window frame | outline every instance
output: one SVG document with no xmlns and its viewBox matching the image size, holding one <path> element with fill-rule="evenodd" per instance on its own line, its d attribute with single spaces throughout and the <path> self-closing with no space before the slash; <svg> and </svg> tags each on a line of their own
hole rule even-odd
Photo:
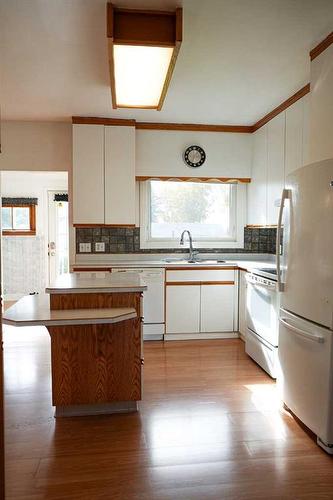
<svg viewBox="0 0 333 500">
<path fill-rule="evenodd" d="M 244 227 L 246 224 L 246 186 L 238 183 L 231 183 L 236 187 L 232 193 L 233 199 L 234 212 L 233 216 L 234 232 L 233 237 L 216 239 L 212 240 L 208 239 L 193 240 L 196 249 L 203 249 L 244 248 Z M 179 245 L 180 234 L 178 239 L 150 238 L 150 215 L 151 211 L 150 200 L 150 184 L 150 180 L 139 182 L 140 198 L 140 248 L 145 249 L 177 249 L 184 248 Z M 168 181 L 171 182 L 187 182 L 185 181 Z M 184 223 L 184 230 L 187 229 Z"/>
<path fill-rule="evenodd" d="M 29 208 L 29 229 L 25 230 L 19 229 L 20 230 L 12 229 L 2 229 L 2 236 L 36 236 L 36 204 L 24 204 L 6 203 L 2 203 L 1 208 Z"/>
</svg>

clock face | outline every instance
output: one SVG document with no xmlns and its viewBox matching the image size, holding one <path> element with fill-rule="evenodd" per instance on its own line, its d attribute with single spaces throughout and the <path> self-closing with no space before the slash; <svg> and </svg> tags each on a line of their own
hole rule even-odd
<svg viewBox="0 0 333 500">
<path fill-rule="evenodd" d="M 194 145 L 187 148 L 184 153 L 184 160 L 187 165 L 194 168 L 199 167 L 203 164 L 206 158 L 206 155 L 204 151 L 201 147 Z"/>
</svg>

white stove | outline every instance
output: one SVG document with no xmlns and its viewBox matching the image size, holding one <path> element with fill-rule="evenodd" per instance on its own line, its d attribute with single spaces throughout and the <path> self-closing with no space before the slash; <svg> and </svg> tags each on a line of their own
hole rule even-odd
<svg viewBox="0 0 333 500">
<path fill-rule="evenodd" d="M 278 340 L 279 322 L 278 318 L 279 312 L 279 294 L 278 290 L 276 270 L 272 269 L 258 269 L 253 272 L 246 274 L 247 288 L 247 321 L 246 344 L 246 353 L 255 360 L 272 378 L 276 378 L 278 367 Z"/>
</svg>

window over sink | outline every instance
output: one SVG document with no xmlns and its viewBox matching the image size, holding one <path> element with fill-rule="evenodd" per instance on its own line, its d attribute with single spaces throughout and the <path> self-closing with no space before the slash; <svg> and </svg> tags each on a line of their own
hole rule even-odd
<svg viewBox="0 0 333 500">
<path fill-rule="evenodd" d="M 243 230 L 245 223 L 245 186 L 232 183 L 161 180 L 151 180 L 140 183 L 140 206 L 141 248 L 178 248 L 181 232 L 186 229 L 191 232 L 196 248 L 238 248 L 243 246 Z"/>
</svg>

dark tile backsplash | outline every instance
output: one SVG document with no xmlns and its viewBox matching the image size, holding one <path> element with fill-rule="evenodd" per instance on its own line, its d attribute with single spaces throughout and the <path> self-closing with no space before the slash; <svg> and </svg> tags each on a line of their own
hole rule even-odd
<svg viewBox="0 0 333 500">
<path fill-rule="evenodd" d="M 79 243 L 91 243 L 92 253 L 102 253 L 100 252 L 95 252 L 95 242 L 105 242 L 105 253 L 117 254 L 122 253 L 187 253 L 189 248 L 165 249 L 140 249 L 140 228 L 112 228 L 105 227 L 101 228 L 76 228 L 76 250 L 79 254 Z M 276 228 L 254 228 L 246 227 L 244 230 L 244 248 L 239 248 L 235 249 L 229 248 L 224 249 L 218 248 L 199 249 L 203 253 L 275 253 L 276 245 Z"/>
</svg>

